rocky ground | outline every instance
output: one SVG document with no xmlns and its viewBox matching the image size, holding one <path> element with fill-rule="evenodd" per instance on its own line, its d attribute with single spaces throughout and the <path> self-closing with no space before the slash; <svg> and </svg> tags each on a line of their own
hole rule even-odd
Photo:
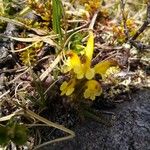
<svg viewBox="0 0 150 150">
<path fill-rule="evenodd" d="M 60 143 L 58 143 L 52 146 L 48 146 L 42 149 L 45 150 L 99 150 L 150 150 L 150 90 L 148 89 L 144 89 L 131 94 L 131 100 L 118 104 L 117 105 L 116 109 L 111 110 L 116 114 L 116 120 L 113 126 L 111 127 L 106 127 L 106 126 L 96 122 L 90 120 L 86 120 L 85 122 L 80 125 L 76 126 L 73 130 L 75 131 L 76 135 L 76 137 L 72 140 Z"/>
</svg>

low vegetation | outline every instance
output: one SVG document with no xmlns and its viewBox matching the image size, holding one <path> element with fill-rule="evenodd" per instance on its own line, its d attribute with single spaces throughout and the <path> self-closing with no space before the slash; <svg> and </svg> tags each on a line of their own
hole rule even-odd
<svg viewBox="0 0 150 150">
<path fill-rule="evenodd" d="M 20 0 L 0 0 L 0 37 L 2 45 L 0 51 L 4 44 L 8 43 L 6 50 L 10 58 L 0 57 L 0 87 L 3 86 L 0 97 L 0 145 L 5 149 L 14 146 L 18 148 L 38 149 L 49 144 L 73 138 L 75 134 L 70 128 L 82 120 L 87 117 L 89 117 L 106 125 L 109 121 L 105 119 L 104 114 L 98 112 L 95 108 L 91 107 L 94 104 L 100 105 L 100 101 L 115 103 L 117 96 L 124 94 L 128 95 L 133 89 L 150 87 L 149 66 L 149 57 L 150 43 L 149 36 L 150 32 L 149 28 L 150 20 L 150 0 L 137 0 L 133 1 L 129 0 L 94 0 L 92 1 L 82 0 Z M 52 140 L 42 143 L 44 135 L 39 133 L 41 129 L 46 129 L 48 125 L 49 132 L 53 132 L 52 128 L 57 129 L 63 132 L 63 137 L 58 137 L 58 135 L 52 136 Z M 62 121 L 60 114 L 65 118 L 72 110 L 75 115 L 74 122 L 72 126 L 67 123 Z"/>
</svg>

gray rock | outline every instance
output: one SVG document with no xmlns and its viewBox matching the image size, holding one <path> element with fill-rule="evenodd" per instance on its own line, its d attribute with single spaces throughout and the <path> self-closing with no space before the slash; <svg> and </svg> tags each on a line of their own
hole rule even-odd
<svg viewBox="0 0 150 150">
<path fill-rule="evenodd" d="M 3 46 L 0 45 L 0 72 L 1 74 L 1 69 L 7 66 L 10 66 L 14 64 L 14 60 L 12 56 L 9 52 L 7 47 Z"/>
<path fill-rule="evenodd" d="M 7 61 L 13 60 L 12 56 L 13 57 L 10 53 L 11 48 L 14 46 L 14 41 L 8 38 L 4 37 L 0 39 L 1 40 L 0 43 L 0 69 L 2 65 L 2 68 L 4 64 L 4 66 L 9 62 Z M 4 33 L 4 35 L 9 36 L 17 36 L 17 29 L 15 25 L 11 23 L 7 23 L 6 29 Z"/>
<path fill-rule="evenodd" d="M 5 35 L 10 36 L 17 36 L 17 29 L 15 25 L 11 23 L 8 23 L 6 29 L 6 31 L 4 33 Z"/>
<path fill-rule="evenodd" d="M 79 126 L 72 130 L 74 130 L 76 134 L 76 137 L 72 140 L 59 143 L 42 148 L 44 150 L 150 150 L 150 90 L 149 89 L 145 90 L 142 90 L 139 92 L 131 95 L 132 99 L 131 101 L 125 102 L 121 104 L 118 104 L 117 108 L 113 111 L 116 115 L 117 119 L 112 127 L 107 127 L 99 123 L 88 120 L 81 125 L 77 125 Z"/>
<path fill-rule="evenodd" d="M 6 58 L 8 54 L 8 51 L 3 45 L 0 49 L 0 59 L 2 59 Z"/>
</svg>

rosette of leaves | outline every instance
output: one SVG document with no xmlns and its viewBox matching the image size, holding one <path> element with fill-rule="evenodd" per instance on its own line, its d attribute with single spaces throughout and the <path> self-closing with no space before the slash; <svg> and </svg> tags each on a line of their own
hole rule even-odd
<svg viewBox="0 0 150 150">
<path fill-rule="evenodd" d="M 70 44 L 70 48 L 74 50 L 78 53 L 84 49 L 84 47 L 82 45 L 82 39 L 84 38 L 84 34 L 78 33 L 76 34 L 72 37 L 70 41 L 71 41 Z"/>
<path fill-rule="evenodd" d="M 1 146 L 5 146 L 11 141 L 17 145 L 22 145 L 26 143 L 27 142 L 28 134 L 28 130 L 25 125 L 17 123 L 11 122 L 12 123 L 8 123 L 6 126 L 0 125 L 0 144 Z"/>
</svg>

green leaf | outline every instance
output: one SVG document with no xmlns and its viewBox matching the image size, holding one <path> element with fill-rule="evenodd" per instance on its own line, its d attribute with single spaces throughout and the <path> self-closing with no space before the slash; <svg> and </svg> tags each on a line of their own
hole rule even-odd
<svg viewBox="0 0 150 150">
<path fill-rule="evenodd" d="M 7 129 L 7 128 L 1 125 L 0 126 L 0 145 L 5 145 L 9 142 L 9 138 L 7 132 L 8 134 Z"/>
<path fill-rule="evenodd" d="M 28 131 L 26 127 L 25 126 L 25 125 L 16 124 L 14 132 L 14 136 L 15 137 L 11 138 L 12 142 L 13 142 L 17 145 L 22 145 L 26 143 L 27 141 L 28 136 L 27 131 Z"/>
<path fill-rule="evenodd" d="M 62 5 L 61 0 L 52 0 L 52 23 L 53 29 L 56 34 L 60 34 L 59 35 L 60 40 L 62 38 L 61 25 L 61 21 L 63 10 L 62 12 L 63 8 L 62 10 Z"/>
<path fill-rule="evenodd" d="M 71 49 L 77 52 L 78 53 L 84 49 L 84 46 L 82 46 L 83 44 L 82 45 L 82 40 L 85 36 L 85 34 L 83 33 L 78 33 L 74 35 L 71 39 Z"/>
</svg>

